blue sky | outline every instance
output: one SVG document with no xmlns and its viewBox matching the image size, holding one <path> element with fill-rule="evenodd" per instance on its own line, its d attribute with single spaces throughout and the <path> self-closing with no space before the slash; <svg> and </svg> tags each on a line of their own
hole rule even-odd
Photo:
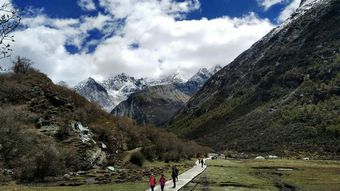
<svg viewBox="0 0 340 191">
<path fill-rule="evenodd" d="M 213 19 L 226 16 L 233 17 L 241 17 L 252 12 L 256 13 L 261 18 L 266 18 L 275 24 L 279 24 L 278 17 L 283 10 L 291 1 L 284 1 L 274 5 L 267 10 L 265 10 L 257 0 L 200 0 L 200 8 L 189 13 L 185 17 L 186 20 L 198 20 L 204 18 Z M 105 14 L 105 10 L 99 6 L 96 10 L 87 11 L 80 8 L 77 0 L 13 0 L 13 4 L 18 8 L 24 11 L 34 9 L 39 9 L 50 18 L 78 18 L 85 15 L 90 16 L 96 16 L 99 12 Z M 97 30 L 91 30 L 86 40 L 89 41 L 95 39 L 100 39 L 103 34 Z M 81 50 L 73 45 L 65 45 L 66 50 L 72 54 L 77 53 Z M 88 49 L 89 52 L 93 52 L 97 45 L 91 45 Z M 100 4 L 98 0 L 93 1 L 96 5 Z"/>
<path fill-rule="evenodd" d="M 14 55 L 26 56 L 34 61 L 37 68 L 46 73 L 55 81 L 65 81 L 73 85 L 85 78 L 91 76 L 98 80 L 124 72 L 132 76 L 156 78 L 178 71 L 182 72 L 188 77 L 193 74 L 201 67 L 209 68 L 215 65 L 226 65 L 238 55 L 280 23 L 296 8 L 301 0 L 12 0 L 12 5 L 20 10 L 23 16 L 23 26 L 15 33 L 17 41 L 14 45 Z M 28 38 L 36 40 L 37 44 L 29 43 Z"/>
<path fill-rule="evenodd" d="M 187 19 L 200 19 L 203 17 L 210 19 L 224 16 L 237 17 L 247 14 L 250 12 L 254 12 L 262 18 L 267 18 L 276 23 L 278 17 L 280 13 L 291 1 L 288 0 L 274 5 L 268 10 L 264 10 L 257 0 L 200 0 L 201 8 L 192 12 L 187 15 Z M 81 9 L 78 5 L 77 0 L 13 0 L 13 4 L 17 7 L 21 9 L 27 9 L 31 8 L 44 9 L 44 13 L 54 18 L 77 18 L 84 15 L 96 15 L 99 10 L 91 11 L 85 11 Z M 95 4 L 98 4 L 98 0 L 94 0 Z M 102 8 L 100 11 L 105 12 Z"/>
</svg>

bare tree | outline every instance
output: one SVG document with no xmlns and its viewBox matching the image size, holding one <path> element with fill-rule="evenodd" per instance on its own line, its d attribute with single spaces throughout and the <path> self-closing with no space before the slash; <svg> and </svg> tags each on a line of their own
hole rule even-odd
<svg viewBox="0 0 340 191">
<path fill-rule="evenodd" d="M 4 5 L 0 5 L 0 59 L 11 56 L 11 51 L 12 51 L 10 43 L 15 41 L 14 40 L 14 36 L 10 35 L 10 33 L 14 31 L 18 26 L 20 23 L 21 19 L 17 11 L 12 8 L 10 8 L 9 4 L 2 4 Z M 1 65 L 0 68 L 1 70 Z"/>
<path fill-rule="evenodd" d="M 14 73 L 19 74 L 24 74 L 28 72 L 31 68 L 31 67 L 33 64 L 33 62 L 32 61 L 28 59 L 23 57 L 24 58 L 20 57 L 17 57 L 17 58 L 13 63 L 12 69 Z"/>
</svg>

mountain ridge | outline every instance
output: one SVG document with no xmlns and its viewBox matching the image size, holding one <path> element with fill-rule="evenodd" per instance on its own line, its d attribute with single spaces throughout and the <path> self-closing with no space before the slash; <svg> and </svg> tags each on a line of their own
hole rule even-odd
<svg viewBox="0 0 340 191">
<path fill-rule="evenodd" d="M 102 82 L 98 82 L 90 77 L 76 85 L 74 88 L 76 92 L 85 97 L 90 101 L 95 103 L 102 107 L 105 111 L 110 112 L 123 101 L 127 100 L 131 94 L 141 91 L 148 87 L 156 86 L 161 85 L 171 85 L 182 86 L 182 88 L 187 89 L 186 91 L 189 95 L 193 95 L 195 86 L 197 86 L 207 79 L 203 76 L 199 76 L 199 73 L 202 68 L 193 76 L 189 80 L 184 77 L 181 71 L 177 71 L 173 74 L 161 77 L 160 79 L 136 78 L 130 76 L 124 73 L 112 76 Z M 218 65 L 209 70 L 205 68 L 206 76 L 210 77 L 212 73 L 216 72 L 218 70 L 222 68 Z M 188 81 L 190 81 L 192 87 L 185 87 Z M 196 76 L 196 80 L 192 78 Z"/>
<path fill-rule="evenodd" d="M 118 117 L 126 116 L 131 118 L 141 125 L 150 124 L 154 125 L 158 127 L 162 127 L 170 118 L 173 114 L 183 107 L 186 103 L 203 85 L 213 74 L 212 72 L 214 72 L 220 69 L 220 66 L 216 66 L 209 71 L 208 69 L 204 68 L 199 69 L 197 73 L 185 82 L 171 81 L 173 83 L 160 83 L 160 85 L 150 86 L 138 92 L 133 93 L 127 100 L 122 102 L 114 108 L 111 112 L 114 116 L 120 116 Z"/>
<path fill-rule="evenodd" d="M 281 26 L 275 29 L 240 55 L 231 63 L 211 77 L 194 97 L 190 99 L 186 106 L 173 117 L 167 128 L 171 131 L 186 138 L 190 138 L 211 146 L 218 150 L 232 150 L 242 152 L 268 152 L 286 155 L 290 153 L 309 152 L 335 157 L 340 154 L 340 144 L 337 137 L 340 130 L 339 107 L 339 88 L 340 52 L 339 48 L 340 40 L 339 32 L 340 20 L 340 4 L 338 0 L 307 1 L 302 4 L 302 9 L 298 9 L 296 14 Z M 309 3 L 314 6 L 304 9 Z"/>
</svg>

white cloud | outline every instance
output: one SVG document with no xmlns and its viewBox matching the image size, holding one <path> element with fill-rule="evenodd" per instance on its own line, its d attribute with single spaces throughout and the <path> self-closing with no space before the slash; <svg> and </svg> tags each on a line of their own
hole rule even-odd
<svg viewBox="0 0 340 191">
<path fill-rule="evenodd" d="M 96 10 L 96 6 L 94 2 L 92 1 L 94 0 L 78 0 L 78 4 L 83 10 L 87 11 L 91 11 Z"/>
<path fill-rule="evenodd" d="M 257 2 L 266 10 L 270 9 L 271 7 L 277 4 L 279 4 L 288 0 L 258 0 Z"/>
<path fill-rule="evenodd" d="M 300 6 L 301 0 L 293 0 L 280 14 L 277 21 L 282 22 L 289 18 L 291 14 L 295 12 L 298 7 Z"/>
<path fill-rule="evenodd" d="M 77 19 L 53 19 L 41 14 L 31 18 L 24 18 L 23 23 L 28 27 L 15 33 L 14 55 L 24 56 L 33 60 L 37 68 L 46 73 L 56 82 L 65 81 L 72 85 L 90 76 L 100 80 L 108 76 L 124 72 L 137 77 L 156 77 L 168 74 L 180 69 L 188 76 L 192 75 L 201 67 L 211 67 L 217 64 L 223 65 L 227 64 L 267 33 L 274 27 L 269 20 L 259 18 L 253 13 L 237 18 L 226 17 L 213 19 L 189 20 L 184 19 L 185 14 L 193 10 L 199 9 L 199 2 L 195 0 L 189 0 L 178 2 L 171 0 L 99 0 L 100 6 L 107 8 L 108 15 L 99 14 L 95 17 L 84 17 Z M 82 47 L 89 31 L 94 29 L 101 31 L 107 38 L 87 42 L 91 44 L 99 43 L 96 50 L 91 53 L 81 52 L 77 54 L 71 54 L 67 52 L 64 46 L 70 44 Z M 140 48 L 130 48 L 133 43 L 138 44 Z M 125 18 L 123 24 L 115 21 Z"/>
</svg>

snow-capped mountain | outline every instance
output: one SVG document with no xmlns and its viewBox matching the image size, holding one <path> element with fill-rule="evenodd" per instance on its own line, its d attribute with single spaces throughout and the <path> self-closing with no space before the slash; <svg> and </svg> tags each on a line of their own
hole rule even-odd
<svg viewBox="0 0 340 191">
<path fill-rule="evenodd" d="M 183 72 L 184 71 L 178 70 L 174 73 L 169 75 L 163 76 L 162 76 L 158 79 L 147 79 L 147 82 L 149 86 L 165 85 L 170 84 L 175 84 L 184 83 L 188 80 L 185 76 Z"/>
<path fill-rule="evenodd" d="M 216 65 L 216 66 L 210 69 L 209 72 L 213 74 L 217 73 L 218 71 L 222 69 L 222 66 L 218 65 Z"/>
<path fill-rule="evenodd" d="M 109 95 L 107 90 L 104 88 L 102 84 L 97 82 L 92 78 L 89 78 L 81 82 L 76 86 L 75 85 L 74 89 L 78 94 L 82 95 L 88 99 L 90 101 L 96 103 L 100 106 L 101 106 L 104 110 L 109 111 L 113 109 L 115 105 L 113 105 L 114 101 L 113 97 Z"/>
<path fill-rule="evenodd" d="M 103 86 L 107 90 L 108 94 L 112 97 L 113 101 L 112 105 L 114 106 L 118 105 L 121 102 L 127 99 L 129 95 L 133 93 L 141 90 L 148 86 L 148 84 L 143 78 L 139 79 L 135 79 L 134 77 L 131 77 L 124 73 L 117 75 L 110 78 L 102 82 Z M 110 108 L 112 109 L 107 111 L 110 111 L 114 108 Z"/>
<path fill-rule="evenodd" d="M 219 66 L 210 69 L 204 68 L 198 69 L 200 70 L 187 81 L 177 79 L 184 79 L 179 77 L 178 73 L 172 75 L 160 84 L 155 86 L 151 85 L 144 89 L 130 95 L 128 99 L 122 102 L 112 110 L 111 114 L 122 117 L 123 116 L 129 117 L 133 119 L 138 123 L 143 125 L 150 124 L 160 127 L 166 123 L 173 115 L 176 112 L 183 107 L 190 98 L 197 93 L 207 80 L 218 71 L 222 68 Z"/>
<path fill-rule="evenodd" d="M 334 155 L 333 151 L 340 147 L 340 141 L 335 144 L 334 140 L 339 141 L 339 137 L 334 138 L 333 134 L 324 133 L 324 129 L 338 125 L 335 119 L 339 111 L 339 91 L 340 25 L 340 0 L 304 0 L 294 14 L 286 21 L 240 55 L 233 61 L 208 80 L 205 84 L 175 116 L 168 123 L 167 129 L 189 139 L 194 139 L 217 150 L 233 150 L 237 152 L 266 152 L 287 153 L 287 157 L 294 153 L 317 153 L 321 156 Z M 306 107 L 313 108 L 312 112 L 305 112 Z M 327 83 L 327 89 L 320 88 Z M 315 111 L 320 111 L 317 116 Z"/>
<path fill-rule="evenodd" d="M 165 85 L 174 85 L 181 91 L 185 93 L 190 96 L 197 92 L 199 88 L 203 86 L 204 82 L 210 78 L 213 74 L 221 68 L 219 65 L 209 70 L 205 68 L 201 68 L 195 75 L 188 80 L 185 76 L 182 71 L 178 70 L 176 73 L 162 77 L 158 79 L 149 79 L 143 78 L 137 79 L 128 75 L 124 73 L 114 76 L 113 76 L 102 82 L 98 82 L 91 78 L 88 79 L 80 83 L 73 88 L 77 91 L 76 92 L 85 97 L 90 101 L 94 102 L 101 106 L 105 111 L 111 112 L 113 108 L 119 104 L 123 101 L 127 100 L 129 96 L 133 93 L 141 91 L 148 87 L 154 86 Z"/>
</svg>

